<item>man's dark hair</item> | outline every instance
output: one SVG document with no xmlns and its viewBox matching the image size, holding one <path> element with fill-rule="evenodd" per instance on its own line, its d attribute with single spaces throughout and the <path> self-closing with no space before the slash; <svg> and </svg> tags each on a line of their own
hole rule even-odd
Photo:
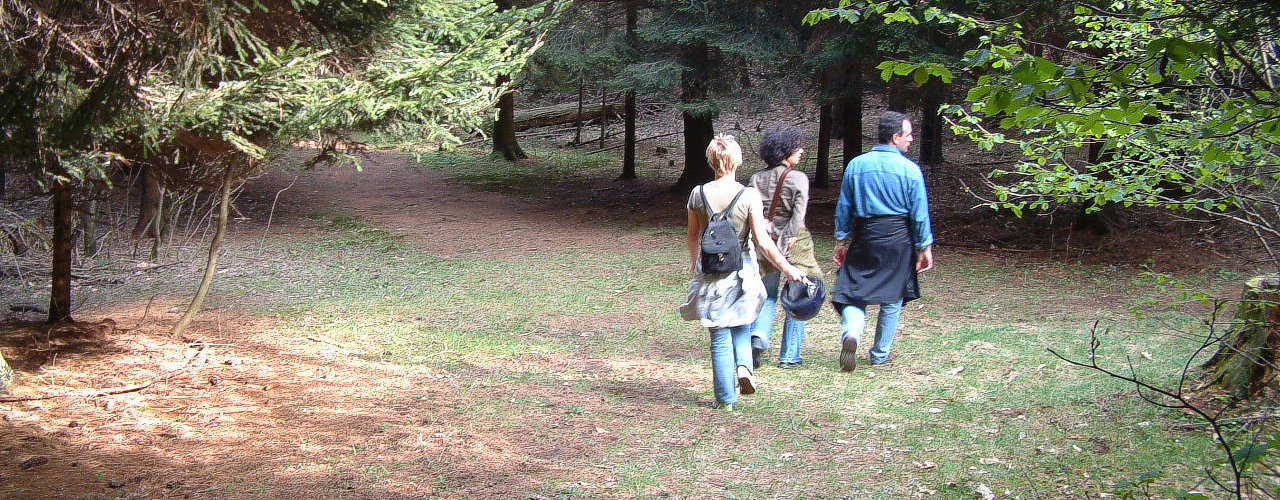
<svg viewBox="0 0 1280 500">
<path fill-rule="evenodd" d="M 909 117 L 903 113 L 894 111 L 887 111 L 880 117 L 878 129 L 878 144 L 889 144 L 892 140 L 893 135 L 903 133 L 903 121 L 909 121 Z"/>
<path fill-rule="evenodd" d="M 759 153 L 762 160 L 770 167 L 781 165 L 783 161 L 800 148 L 802 137 L 801 130 L 794 126 L 785 124 L 775 126 L 766 131 L 761 141 Z"/>
</svg>

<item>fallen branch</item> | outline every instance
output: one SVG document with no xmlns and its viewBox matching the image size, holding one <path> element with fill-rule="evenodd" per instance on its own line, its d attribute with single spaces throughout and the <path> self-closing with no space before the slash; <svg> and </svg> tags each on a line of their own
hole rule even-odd
<svg viewBox="0 0 1280 500">
<path fill-rule="evenodd" d="M 201 342 L 199 351 L 186 360 L 182 366 L 168 371 L 144 383 L 104 389 L 91 390 L 29 396 L 0 396 L 0 402 L 15 402 L 44 400 L 68 397 L 94 397 L 120 394 L 139 391 L 149 387 L 162 380 L 168 379 L 175 374 L 188 368 L 194 361 L 202 356 L 209 346 Z"/>
<path fill-rule="evenodd" d="M 316 342 L 329 345 L 340 349 L 348 353 L 352 353 L 356 351 L 350 349 L 344 344 L 339 343 L 335 341 L 315 336 L 307 336 L 306 339 Z"/>
<path fill-rule="evenodd" d="M 672 132 L 635 140 L 636 144 L 653 139 L 675 135 L 683 133 L 683 131 L 675 131 L 677 132 Z M 595 154 L 620 148 L 624 146 L 625 142 L 621 144 L 604 148 L 589 152 L 586 154 Z"/>
</svg>

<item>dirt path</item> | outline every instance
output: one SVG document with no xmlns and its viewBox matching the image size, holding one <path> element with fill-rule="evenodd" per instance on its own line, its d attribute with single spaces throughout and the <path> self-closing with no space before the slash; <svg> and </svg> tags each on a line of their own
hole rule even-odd
<svg viewBox="0 0 1280 500">
<path fill-rule="evenodd" d="M 274 216 L 285 225 L 307 225 L 306 216 L 319 213 L 355 213 L 370 223 L 389 230 L 430 251 L 450 254 L 475 253 L 487 257 L 513 252 L 519 254 L 560 249 L 593 247 L 604 244 L 652 245 L 652 239 L 617 230 L 602 221 L 635 218 L 638 201 L 603 208 L 592 203 L 590 189 L 572 189 L 570 194 L 548 192 L 543 200 L 532 200 L 472 189 L 462 184 L 448 182 L 440 171 L 409 167 L 410 159 L 404 155 L 378 154 L 367 158 L 362 173 L 351 169 L 328 169 L 297 174 L 274 172 L 254 182 L 245 199 L 258 214 L 268 212 L 275 193 L 281 193 Z M 682 213 L 667 207 L 646 206 L 641 219 L 666 218 L 677 224 L 683 224 Z M 638 183 L 631 186 L 644 197 L 653 196 L 651 187 Z"/>
</svg>

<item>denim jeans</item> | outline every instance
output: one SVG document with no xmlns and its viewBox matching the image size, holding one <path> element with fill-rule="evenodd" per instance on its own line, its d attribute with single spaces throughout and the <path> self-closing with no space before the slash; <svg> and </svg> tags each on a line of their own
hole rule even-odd
<svg viewBox="0 0 1280 500">
<path fill-rule="evenodd" d="M 736 387 L 736 370 L 738 365 L 745 365 L 749 371 L 751 367 L 750 324 L 732 327 L 722 328 L 710 328 L 710 347 L 713 376 L 713 385 L 716 401 L 722 404 L 734 404 L 738 398 Z"/>
<path fill-rule="evenodd" d="M 875 342 L 870 350 L 869 357 L 872 364 L 884 363 L 889 355 L 896 332 L 902 305 L 902 300 L 892 303 L 879 305 L 879 310 L 875 334 Z M 841 343 L 848 336 L 852 336 L 861 343 L 861 338 L 866 322 L 866 310 L 867 304 L 857 304 L 845 305 L 841 311 L 842 319 L 842 332 Z"/>
<path fill-rule="evenodd" d="M 763 281 L 768 294 L 763 307 L 752 328 L 752 336 L 762 338 L 767 349 L 774 324 L 775 315 L 780 289 L 780 272 L 773 272 L 764 276 Z M 806 322 L 794 319 L 784 313 L 784 326 L 782 342 L 779 354 L 779 363 L 797 363 L 802 361 L 800 353 L 802 344 L 805 336 Z"/>
</svg>

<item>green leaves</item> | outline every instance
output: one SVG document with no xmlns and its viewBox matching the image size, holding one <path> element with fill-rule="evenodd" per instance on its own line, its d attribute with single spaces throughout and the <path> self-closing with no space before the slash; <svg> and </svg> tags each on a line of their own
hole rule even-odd
<svg viewBox="0 0 1280 500">
<path fill-rule="evenodd" d="M 936 77 L 945 83 L 951 83 L 955 75 L 944 65 L 937 63 L 917 63 L 893 60 L 880 63 L 876 68 L 881 70 L 881 78 L 887 82 L 894 75 L 902 76 L 911 75 L 915 82 L 921 84 L 926 82 L 932 77 Z"/>
</svg>

